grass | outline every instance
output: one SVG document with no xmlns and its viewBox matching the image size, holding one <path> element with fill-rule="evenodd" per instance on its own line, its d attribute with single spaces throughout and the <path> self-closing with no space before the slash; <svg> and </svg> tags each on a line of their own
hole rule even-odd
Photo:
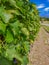
<svg viewBox="0 0 49 65">
<path fill-rule="evenodd" d="M 49 26 L 43 26 L 45 30 L 49 33 Z M 45 24 L 49 24 L 49 21 L 46 21 Z"/>
<path fill-rule="evenodd" d="M 43 26 L 45 30 L 49 33 L 49 27 L 47 26 Z"/>
</svg>

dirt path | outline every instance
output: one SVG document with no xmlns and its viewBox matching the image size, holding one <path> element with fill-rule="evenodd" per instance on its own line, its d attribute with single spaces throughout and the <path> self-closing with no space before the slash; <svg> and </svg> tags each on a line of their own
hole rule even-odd
<svg viewBox="0 0 49 65">
<path fill-rule="evenodd" d="M 33 48 L 31 45 L 31 50 L 29 55 L 29 59 L 30 61 L 29 65 L 49 65 L 49 34 L 42 28 L 41 28 L 38 35 L 36 40 L 35 41 L 33 45 Z"/>
<path fill-rule="evenodd" d="M 49 24 L 40 23 L 42 24 L 40 25 L 48 26 L 49 28 Z"/>
</svg>

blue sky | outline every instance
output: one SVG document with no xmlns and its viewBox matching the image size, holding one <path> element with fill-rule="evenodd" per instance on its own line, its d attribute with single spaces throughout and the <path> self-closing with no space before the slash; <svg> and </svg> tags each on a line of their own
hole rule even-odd
<svg viewBox="0 0 49 65">
<path fill-rule="evenodd" d="M 38 11 L 39 9 L 40 15 L 40 16 L 44 17 L 48 17 L 49 19 L 49 0 L 30 0 L 30 2 L 32 2 L 36 4 L 37 6 Z"/>
</svg>

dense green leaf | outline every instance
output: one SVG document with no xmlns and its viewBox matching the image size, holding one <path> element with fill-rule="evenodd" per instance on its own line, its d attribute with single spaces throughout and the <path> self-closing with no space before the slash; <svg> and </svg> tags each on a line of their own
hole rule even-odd
<svg viewBox="0 0 49 65">
<path fill-rule="evenodd" d="M 0 0 L 0 51 L 1 57 L 0 55 L 1 62 L 0 60 L 0 65 L 27 65 L 28 61 L 28 54 L 30 50 L 30 43 L 33 43 L 34 39 L 35 39 L 36 35 L 37 34 L 40 27 L 40 23 L 39 22 L 40 18 L 39 17 L 39 13 L 37 9 L 36 10 L 36 5 L 29 2 L 31 1 L 28 0 Z M 5 38 L 4 39 L 4 40 L 1 39 Z"/>
<path fill-rule="evenodd" d="M 14 40 L 13 36 L 10 30 L 7 30 L 5 38 L 5 40 L 8 44 L 9 43 L 13 42 Z"/>
<path fill-rule="evenodd" d="M 11 47 L 10 45 L 8 49 L 6 49 L 5 56 L 6 57 L 10 60 L 14 60 L 12 59 L 15 58 L 20 61 L 22 61 L 21 56 L 20 58 L 20 54 L 17 53 L 15 49 L 17 47 L 13 45 L 11 45 Z"/>
<path fill-rule="evenodd" d="M 6 23 L 8 23 L 10 19 L 11 17 L 12 19 L 12 16 L 9 12 L 5 11 L 4 7 L 0 7 L 0 16 L 2 20 Z"/>
<path fill-rule="evenodd" d="M 0 65 L 12 65 L 12 62 L 10 61 L 6 58 L 1 55 L 0 56 Z"/>
<path fill-rule="evenodd" d="M 18 35 L 19 33 L 19 25 L 20 25 L 19 21 L 14 22 L 12 25 L 11 23 L 13 33 L 15 34 L 13 35 Z"/>
<path fill-rule="evenodd" d="M 1 20 L 0 22 L 0 31 L 4 32 L 5 33 L 6 28 L 6 24 L 4 24 Z"/>
<path fill-rule="evenodd" d="M 21 31 L 22 29 L 22 33 L 28 36 L 29 34 L 29 30 L 28 32 L 27 28 L 22 28 Z"/>
</svg>

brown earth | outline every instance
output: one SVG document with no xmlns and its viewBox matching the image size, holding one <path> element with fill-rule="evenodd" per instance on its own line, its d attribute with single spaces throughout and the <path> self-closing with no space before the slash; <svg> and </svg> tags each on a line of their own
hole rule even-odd
<svg viewBox="0 0 49 65">
<path fill-rule="evenodd" d="M 29 61 L 30 61 L 28 65 L 49 65 L 49 33 L 48 33 L 41 27 L 38 35 L 32 47 L 32 44 L 31 47 L 29 57 Z"/>
</svg>

